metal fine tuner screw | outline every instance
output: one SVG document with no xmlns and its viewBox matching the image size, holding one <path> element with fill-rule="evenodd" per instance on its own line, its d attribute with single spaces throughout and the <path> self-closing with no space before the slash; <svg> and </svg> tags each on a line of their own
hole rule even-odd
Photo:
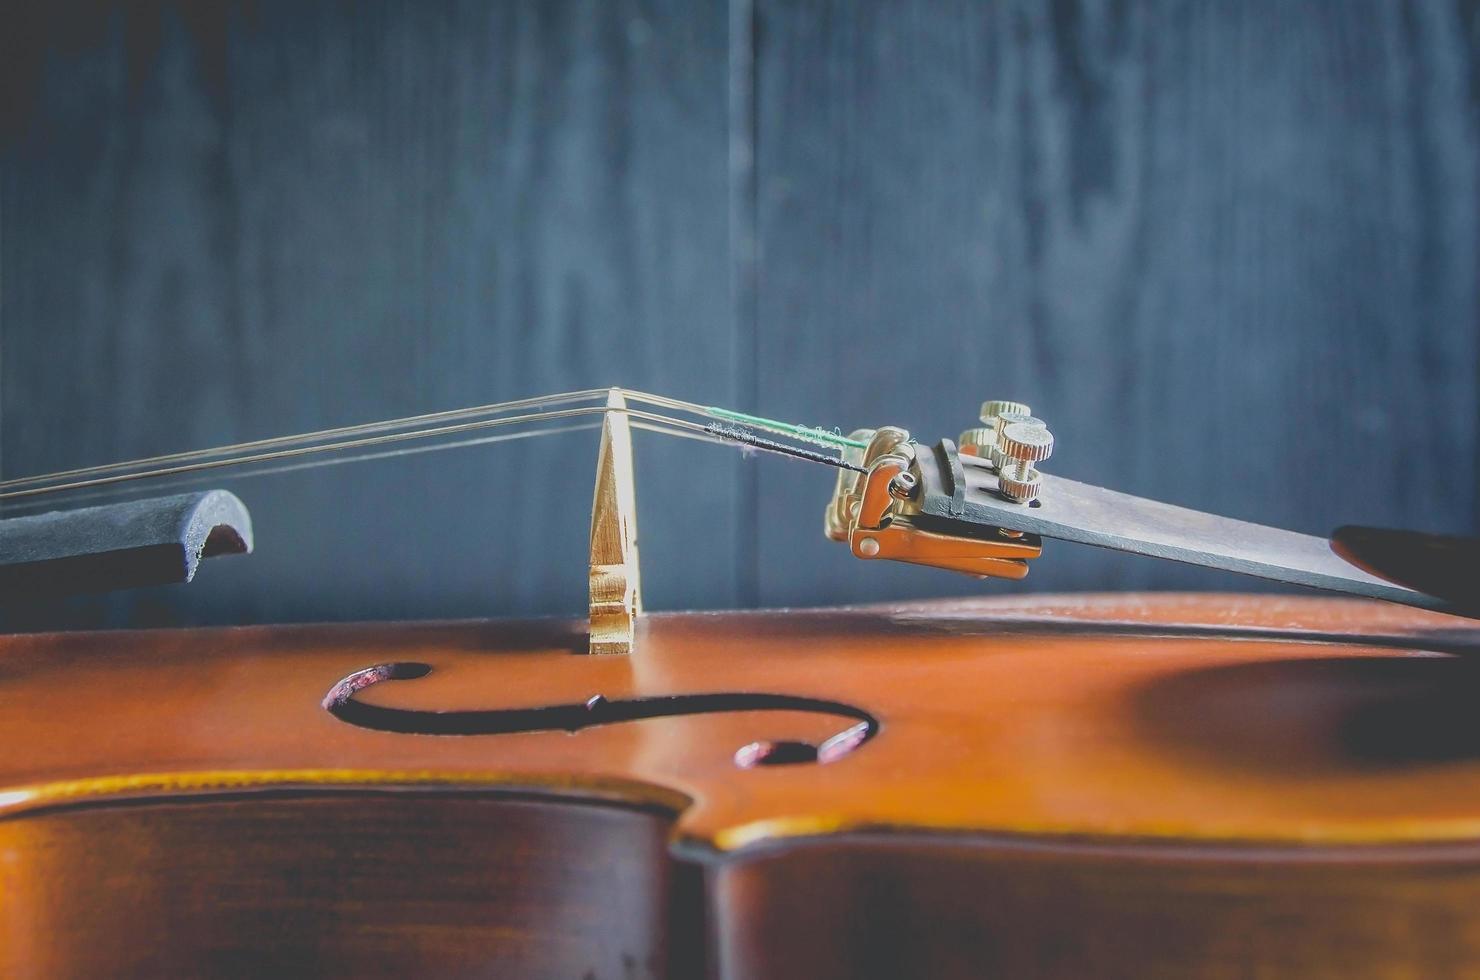
<svg viewBox="0 0 1480 980">
<path fill-rule="evenodd" d="M 995 419 L 1002 414 L 1010 414 L 1031 415 L 1031 409 L 1026 404 L 1008 400 L 988 400 L 981 405 L 980 418 L 984 425 L 991 426 L 995 423 Z"/>
<path fill-rule="evenodd" d="M 988 400 L 981 405 L 980 419 L 984 428 L 968 430 L 962 433 L 962 445 L 969 445 L 975 449 L 975 454 L 987 458 L 995 466 L 1000 467 L 999 454 L 997 448 L 997 436 L 1000 431 L 999 418 L 1004 415 L 1031 417 L 1031 409 L 1026 404 L 1008 400 Z"/>
<path fill-rule="evenodd" d="M 994 428 L 994 433 L 989 454 L 990 460 L 999 471 L 1011 462 L 1005 458 L 1001 448 L 1001 434 L 1008 425 L 1016 423 L 1023 423 L 1046 429 L 1046 423 L 1040 419 L 1028 414 L 1005 412 L 996 417 Z"/>
<path fill-rule="evenodd" d="M 1028 418 L 1006 422 L 1000 426 L 997 436 L 997 447 L 1001 460 L 999 464 L 999 490 L 1009 499 L 1019 503 L 1028 503 L 1038 497 L 1041 485 L 1040 475 L 1034 464 L 1044 461 L 1052 455 L 1054 440 L 1052 433 L 1037 419 Z"/>
<path fill-rule="evenodd" d="M 989 449 L 995 446 L 995 429 L 987 427 L 975 427 L 963 431 L 957 441 L 959 451 L 966 455 L 987 458 Z"/>
</svg>

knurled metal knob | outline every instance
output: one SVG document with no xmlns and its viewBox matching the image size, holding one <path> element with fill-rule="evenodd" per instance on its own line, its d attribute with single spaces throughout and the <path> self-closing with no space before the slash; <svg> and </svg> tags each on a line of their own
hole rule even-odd
<svg viewBox="0 0 1480 980">
<path fill-rule="evenodd" d="M 999 448 L 1007 459 L 1020 465 L 1028 465 L 1048 459 L 1052 455 L 1054 436 L 1041 421 L 1031 418 L 1026 420 L 1014 421 L 1004 426 L 999 435 Z"/>
<path fill-rule="evenodd" d="M 980 418 L 984 425 L 990 427 L 995 425 L 996 418 L 1002 414 L 1031 415 L 1031 410 L 1029 406 L 1023 403 L 1005 400 L 988 400 L 981 405 Z"/>
<path fill-rule="evenodd" d="M 986 456 L 990 448 L 995 445 L 995 430 L 986 426 L 964 430 L 957 439 L 959 452 L 966 455 Z"/>
<path fill-rule="evenodd" d="M 976 455 L 986 458 L 995 466 L 1000 466 L 999 457 L 996 447 L 997 435 L 1000 431 L 999 419 L 1003 415 L 1030 417 L 1030 408 L 1026 404 L 1007 400 L 989 400 L 982 403 L 979 417 L 985 430 L 967 430 L 981 433 L 981 441 L 977 443 Z"/>
<path fill-rule="evenodd" d="M 1039 419 L 1028 414 L 1005 412 L 996 417 L 994 423 L 991 444 L 987 451 L 987 455 L 994 466 L 1000 470 L 1009 462 L 1001 451 L 1001 434 L 1008 425 L 1016 423 L 1023 423 L 1046 428 L 1046 423 Z"/>
<path fill-rule="evenodd" d="M 999 490 L 1010 499 L 1022 503 L 1030 502 L 1038 496 L 1041 483 L 1040 475 L 1034 464 L 1047 459 L 1052 455 L 1054 440 L 1052 433 L 1037 419 L 1007 422 L 998 433 L 998 450 L 1002 461 L 999 465 Z"/>
</svg>

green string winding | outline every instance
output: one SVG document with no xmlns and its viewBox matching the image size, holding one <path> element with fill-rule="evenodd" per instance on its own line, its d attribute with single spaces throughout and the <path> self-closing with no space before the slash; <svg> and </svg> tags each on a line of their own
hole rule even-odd
<svg viewBox="0 0 1480 980">
<path fill-rule="evenodd" d="M 784 433 L 800 440 L 824 446 L 861 449 L 866 447 L 867 443 L 846 437 L 835 431 L 826 430 L 819 427 L 806 426 L 769 419 L 727 409 L 709 406 L 703 410 L 710 416 L 748 425 L 774 432 Z"/>
</svg>

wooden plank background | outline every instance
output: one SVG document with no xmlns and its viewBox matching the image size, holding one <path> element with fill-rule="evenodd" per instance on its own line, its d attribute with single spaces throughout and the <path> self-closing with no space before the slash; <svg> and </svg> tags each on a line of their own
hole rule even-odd
<svg viewBox="0 0 1480 980">
<path fill-rule="evenodd" d="M 1316 534 L 1350 520 L 1465 532 L 1475 527 L 1480 318 L 1480 10 L 1474 2 L 942 2 L 938 0 L 528 0 L 410 3 L 71 0 L 8 14 L 0 51 L 0 470 L 8 476 L 613 382 L 830 427 L 898 423 L 931 438 L 961 430 L 987 396 L 1029 399 L 1060 436 L 1052 472 Z M 259 554 L 206 566 L 196 585 L 10 613 L 16 623 L 116 625 L 578 612 L 582 608 L 593 433 L 232 482 L 258 520 Z M 1052 547 L 1020 586 L 857 562 L 819 534 L 829 473 L 650 436 L 639 439 L 639 494 L 647 597 L 655 609 L 798 604 L 1020 589 L 1243 588 L 1242 580 L 1064 545 Z"/>
</svg>

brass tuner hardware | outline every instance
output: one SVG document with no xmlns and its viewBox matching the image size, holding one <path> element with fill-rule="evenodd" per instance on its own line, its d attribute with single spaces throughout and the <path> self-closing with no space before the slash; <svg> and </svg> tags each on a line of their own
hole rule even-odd
<svg viewBox="0 0 1480 980">
<path fill-rule="evenodd" d="M 1027 561 L 1041 554 L 1041 544 L 1010 541 L 989 541 L 923 530 L 902 518 L 880 529 L 855 529 L 850 538 L 850 548 L 856 557 L 868 559 L 887 559 L 949 570 L 980 577 L 1023 579 L 1028 573 Z"/>
<path fill-rule="evenodd" d="M 1031 409 L 1027 404 L 1009 400 L 988 400 L 982 404 L 980 411 L 980 418 L 984 426 L 993 427 L 997 417 L 1004 414 L 1031 415 Z"/>
<path fill-rule="evenodd" d="M 975 427 L 963 431 L 959 436 L 957 441 L 958 449 L 962 454 L 987 458 L 995 447 L 996 432 L 993 427 Z"/>
<path fill-rule="evenodd" d="M 864 475 L 852 470 L 839 468 L 834 495 L 826 511 L 824 528 L 826 536 L 831 540 L 848 541 L 849 526 L 856 513 L 861 494 L 861 482 Z M 842 451 L 842 459 L 853 466 L 863 466 L 866 450 L 862 449 L 848 448 Z M 852 441 L 870 443 L 876 434 L 876 429 L 860 429 L 852 432 L 849 437 Z"/>
<path fill-rule="evenodd" d="M 987 459 L 995 466 L 1000 465 L 997 447 L 997 436 L 1000 431 L 999 419 L 1005 415 L 1016 417 L 1031 417 L 1031 409 L 1027 404 L 1008 400 L 989 400 L 982 403 L 979 416 L 983 428 L 968 430 L 962 433 L 960 449 L 969 455 L 977 455 Z M 973 437 L 968 441 L 968 435 Z"/>
<path fill-rule="evenodd" d="M 1027 503 L 1037 498 L 1041 484 L 1040 475 L 1034 464 L 1050 458 L 1053 450 L 1054 440 L 1051 432 L 1038 420 L 1030 418 L 1007 422 L 998 433 L 999 473 L 999 489 L 1004 496 L 1018 503 Z"/>
<path fill-rule="evenodd" d="M 1027 561 L 1041 554 L 1041 540 L 1034 535 L 1003 536 L 997 528 L 952 524 L 949 531 L 933 525 L 920 509 L 923 480 L 916 454 L 921 452 L 902 429 L 884 428 L 871 433 L 855 433 L 855 438 L 868 439 L 868 448 L 858 452 L 857 462 L 867 467 L 864 473 L 846 471 L 840 474 L 834 498 L 827 511 L 827 534 L 835 540 L 847 541 L 854 556 L 864 559 L 886 559 L 935 567 L 977 576 L 1020 579 L 1028 573 Z"/>
</svg>

